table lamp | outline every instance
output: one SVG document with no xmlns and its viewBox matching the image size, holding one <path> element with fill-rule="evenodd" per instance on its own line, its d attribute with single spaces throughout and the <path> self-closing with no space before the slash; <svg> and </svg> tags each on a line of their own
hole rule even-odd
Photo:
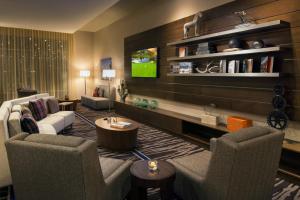
<svg viewBox="0 0 300 200">
<path fill-rule="evenodd" d="M 102 75 L 103 78 L 107 78 L 108 80 L 109 97 L 109 113 L 110 111 L 110 106 L 111 96 L 110 92 L 111 94 L 110 89 L 110 80 L 111 82 L 112 78 L 115 78 L 116 74 L 116 70 L 110 69 L 104 69 Z"/>
<path fill-rule="evenodd" d="M 80 73 L 80 77 L 83 77 L 84 78 L 85 86 L 85 96 L 86 94 L 86 78 L 90 76 L 90 70 L 81 70 Z"/>
</svg>

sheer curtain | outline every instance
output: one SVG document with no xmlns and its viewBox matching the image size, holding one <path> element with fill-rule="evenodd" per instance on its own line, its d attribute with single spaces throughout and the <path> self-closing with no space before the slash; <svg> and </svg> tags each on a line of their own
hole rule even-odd
<svg viewBox="0 0 300 200">
<path fill-rule="evenodd" d="M 72 34 L 52 32 L 33 30 L 12 28 L 0 27 L 0 82 L 1 86 L 0 95 L 0 102 L 6 100 L 12 99 L 17 97 L 17 88 L 23 87 L 27 88 L 36 89 L 41 93 L 46 92 L 59 98 L 64 97 L 68 92 L 68 70 L 72 60 L 73 38 Z"/>
</svg>

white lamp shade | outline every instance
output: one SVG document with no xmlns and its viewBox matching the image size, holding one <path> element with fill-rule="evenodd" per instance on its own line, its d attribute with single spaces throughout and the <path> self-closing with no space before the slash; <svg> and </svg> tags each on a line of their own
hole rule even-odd
<svg viewBox="0 0 300 200">
<path fill-rule="evenodd" d="M 103 70 L 102 77 L 105 78 L 114 78 L 116 75 L 116 71 L 111 69 L 107 70 Z"/>
<path fill-rule="evenodd" d="M 80 73 L 80 77 L 89 77 L 90 75 L 90 70 L 81 70 Z"/>
</svg>

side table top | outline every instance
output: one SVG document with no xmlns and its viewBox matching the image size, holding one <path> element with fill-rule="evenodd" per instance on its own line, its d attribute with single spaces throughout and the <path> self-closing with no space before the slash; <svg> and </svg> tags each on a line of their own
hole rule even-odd
<svg viewBox="0 0 300 200">
<path fill-rule="evenodd" d="M 138 161 L 134 162 L 130 169 L 131 175 L 132 175 L 139 179 L 147 181 L 161 181 L 167 179 L 168 179 L 174 176 L 176 172 L 175 167 L 170 163 L 166 161 L 158 160 L 158 170 L 154 172 L 150 172 L 148 168 L 148 160 L 140 160 L 142 161 Z"/>
<path fill-rule="evenodd" d="M 132 120 L 126 118 L 120 117 L 111 117 L 112 119 L 114 118 L 118 121 L 116 122 L 127 122 L 131 123 L 128 127 L 122 128 L 117 128 L 111 127 L 109 122 L 108 122 L 107 118 L 101 118 L 96 120 L 95 122 L 96 126 L 100 128 L 109 130 L 114 131 L 122 132 L 123 131 L 129 131 L 134 130 L 139 128 L 139 124 L 136 122 Z"/>
</svg>

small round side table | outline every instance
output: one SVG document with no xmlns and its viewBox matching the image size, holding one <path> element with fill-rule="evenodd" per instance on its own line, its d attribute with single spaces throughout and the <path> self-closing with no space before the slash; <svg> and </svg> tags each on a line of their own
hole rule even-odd
<svg viewBox="0 0 300 200">
<path fill-rule="evenodd" d="M 148 168 L 148 161 L 144 160 L 142 161 L 137 161 L 132 165 L 130 169 L 132 184 L 132 200 L 142 200 L 147 199 L 147 188 L 160 188 L 160 194 L 162 200 L 171 200 L 173 193 L 173 185 L 175 180 L 176 172 L 175 168 L 170 162 L 158 160 L 158 170 L 154 172 L 150 172 Z"/>
</svg>

